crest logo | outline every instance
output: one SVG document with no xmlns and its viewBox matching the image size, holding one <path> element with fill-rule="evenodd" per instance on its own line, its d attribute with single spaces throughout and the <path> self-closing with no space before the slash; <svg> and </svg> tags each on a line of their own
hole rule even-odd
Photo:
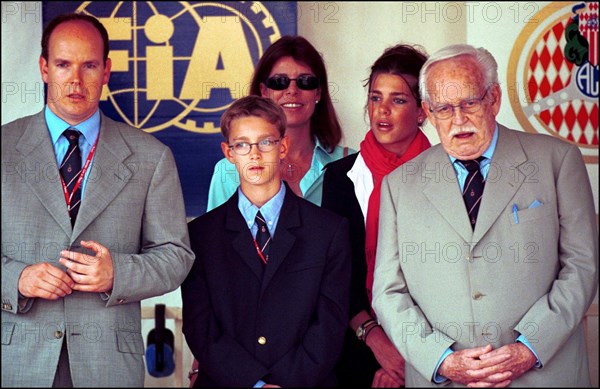
<svg viewBox="0 0 600 389">
<path fill-rule="evenodd" d="M 598 118 L 599 114 L 598 99 L 599 94 L 598 53 L 598 2 L 565 3 L 555 2 L 542 9 L 532 18 L 537 23 L 530 23 L 522 31 L 511 53 L 508 72 L 508 81 L 511 105 L 518 120 L 525 130 L 529 132 L 549 134 L 578 145 L 587 163 L 598 163 Z"/>
</svg>

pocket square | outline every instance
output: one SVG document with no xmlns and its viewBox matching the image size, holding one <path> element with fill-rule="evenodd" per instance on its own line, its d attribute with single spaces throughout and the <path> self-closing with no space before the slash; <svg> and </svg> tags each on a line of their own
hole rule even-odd
<svg viewBox="0 0 600 389">
<path fill-rule="evenodd" d="M 529 205 L 528 209 L 529 207 L 529 209 L 538 207 L 538 206 L 542 205 L 542 203 L 536 199 Z"/>
</svg>

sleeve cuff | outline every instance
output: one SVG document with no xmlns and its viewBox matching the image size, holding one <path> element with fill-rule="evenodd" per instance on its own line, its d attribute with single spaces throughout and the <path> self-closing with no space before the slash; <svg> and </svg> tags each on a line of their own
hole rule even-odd
<svg viewBox="0 0 600 389">
<path fill-rule="evenodd" d="M 441 357 L 434 371 L 433 378 L 433 382 L 439 384 L 444 382 L 448 379 L 447 378 L 443 376 L 438 374 L 437 372 L 441 364 L 445 359 L 445 358 L 453 352 L 450 348 L 448 348 Z"/>
<path fill-rule="evenodd" d="M 538 356 L 524 335 L 521 334 L 515 341 L 520 342 L 530 349 L 528 350 L 530 350 L 534 355 L 536 359 L 536 363 L 533 368 L 541 368 L 542 364 Z"/>
</svg>

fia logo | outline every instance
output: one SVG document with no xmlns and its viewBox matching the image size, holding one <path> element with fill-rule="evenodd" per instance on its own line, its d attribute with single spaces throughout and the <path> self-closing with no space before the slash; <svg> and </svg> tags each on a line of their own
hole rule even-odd
<svg viewBox="0 0 600 389">
<path fill-rule="evenodd" d="M 285 4 L 267 6 L 260 2 L 132 2 L 83 2 L 75 11 L 89 14 L 99 19 L 108 30 L 111 49 L 109 55 L 112 61 L 111 80 L 103 89 L 101 107 L 106 112 L 116 114 L 125 122 L 150 133 L 173 127 L 197 133 L 216 133 L 220 131 L 218 124 L 221 113 L 236 99 L 248 94 L 254 66 L 269 45 L 281 37 L 280 24 L 291 23 L 293 30 L 284 33 L 295 33 L 296 10 Z"/>
<path fill-rule="evenodd" d="M 508 81 L 511 106 L 519 122 L 526 131 L 550 134 L 577 145 L 580 149 L 587 163 L 598 163 L 599 70 L 598 59 L 598 2 L 553 2 L 539 11 L 532 19 L 538 21 L 525 26 L 511 52 L 508 73 Z"/>
</svg>

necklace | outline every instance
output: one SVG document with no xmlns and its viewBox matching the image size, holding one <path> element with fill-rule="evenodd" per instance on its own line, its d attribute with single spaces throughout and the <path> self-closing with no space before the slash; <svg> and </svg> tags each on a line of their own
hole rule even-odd
<svg viewBox="0 0 600 389">
<path fill-rule="evenodd" d="M 281 162 L 286 165 L 285 173 L 289 177 L 293 177 L 299 175 L 298 179 L 309 169 L 310 165 L 310 161 L 305 165 L 303 160 L 299 159 L 295 162 L 287 158 Z"/>
</svg>

